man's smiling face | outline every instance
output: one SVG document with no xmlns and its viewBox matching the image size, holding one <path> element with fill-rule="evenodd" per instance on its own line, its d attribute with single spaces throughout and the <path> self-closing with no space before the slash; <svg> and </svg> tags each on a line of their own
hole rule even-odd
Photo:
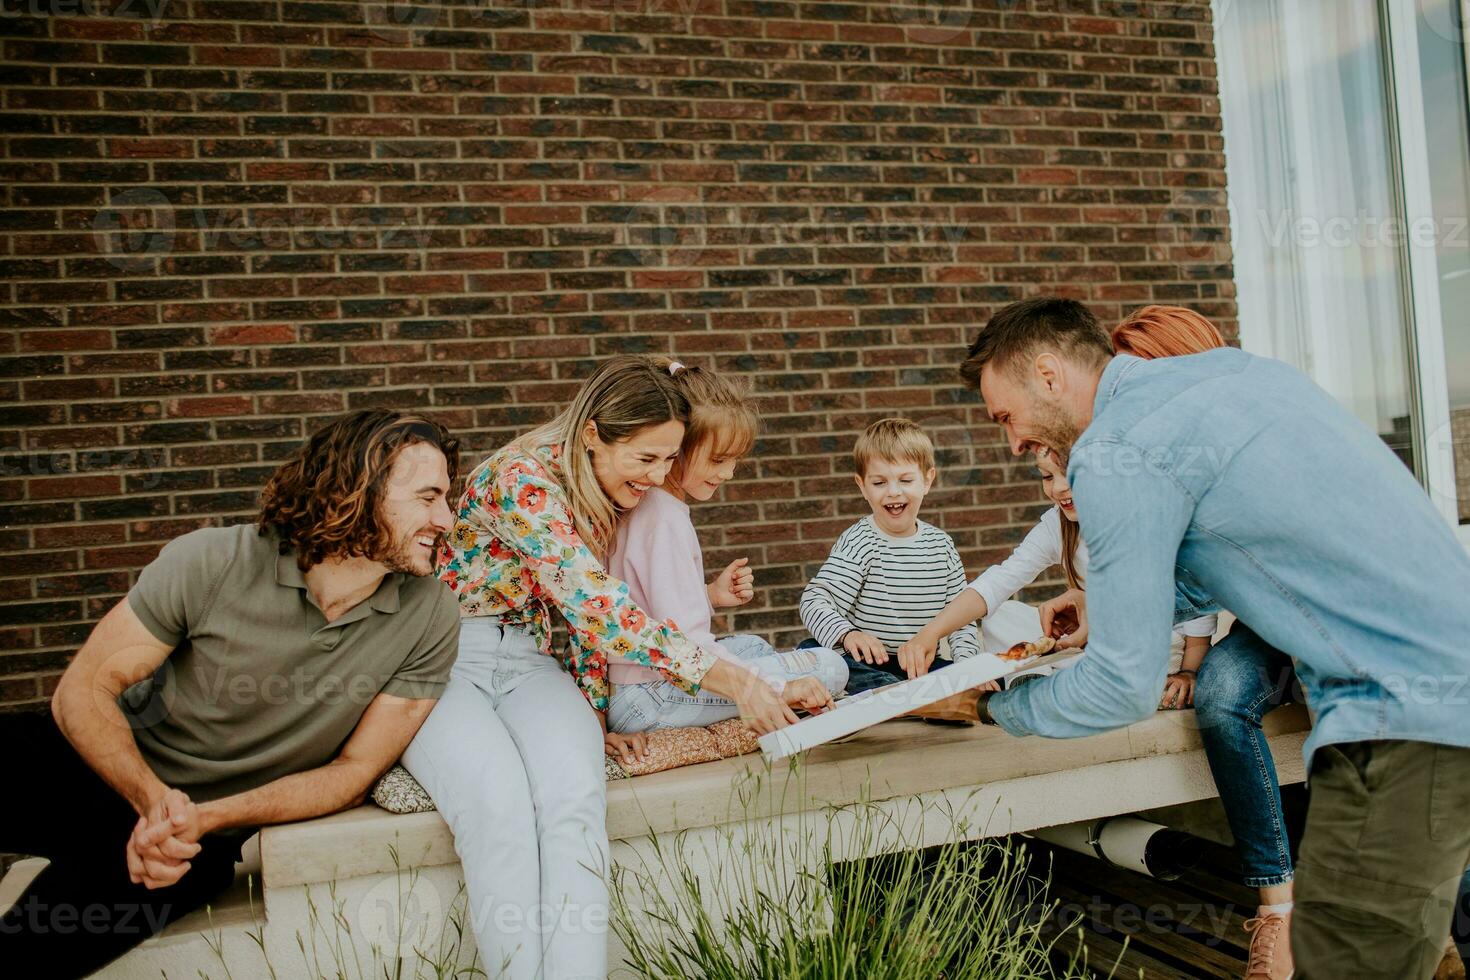
<svg viewBox="0 0 1470 980">
<path fill-rule="evenodd" d="M 1068 454 L 1089 420 L 1075 418 L 1064 396 L 1061 360 L 1052 354 L 1042 354 L 1018 373 L 994 362 L 985 365 L 980 376 L 981 394 L 991 418 L 1005 430 L 1012 453 L 1018 456 L 1043 448 Z"/>
</svg>

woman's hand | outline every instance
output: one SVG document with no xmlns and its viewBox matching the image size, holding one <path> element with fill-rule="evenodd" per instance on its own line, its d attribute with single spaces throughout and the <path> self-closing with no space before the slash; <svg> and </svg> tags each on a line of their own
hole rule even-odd
<svg viewBox="0 0 1470 980">
<path fill-rule="evenodd" d="M 798 721 L 794 713 L 762 678 L 743 666 L 721 659 L 714 663 L 701 681 L 702 687 L 735 702 L 739 708 L 740 716 L 758 735 L 763 735 Z"/>
<path fill-rule="evenodd" d="M 757 735 L 764 735 L 799 721 L 793 710 L 762 680 L 755 678 L 743 695 L 735 698 L 742 718 Z"/>
<path fill-rule="evenodd" d="M 788 707 L 801 709 L 813 714 L 822 712 L 834 706 L 834 700 L 824 684 L 815 677 L 808 676 L 787 681 L 784 687 L 782 697 Z"/>
<path fill-rule="evenodd" d="M 625 735 L 616 733 L 606 733 L 604 739 L 605 753 L 628 765 L 646 761 L 649 757 L 646 735 L 642 732 Z"/>
<path fill-rule="evenodd" d="M 1160 709 L 1180 709 L 1192 706 L 1196 679 L 1195 671 L 1190 670 L 1182 670 L 1169 675 L 1160 702 Z"/>
<path fill-rule="evenodd" d="M 923 629 L 913 637 L 898 647 L 897 654 L 898 662 L 910 679 L 927 674 L 929 667 L 935 658 L 938 644 Z"/>
<path fill-rule="evenodd" d="M 1039 610 L 1043 634 L 1056 639 L 1058 650 L 1084 647 L 1088 638 L 1088 627 L 1085 590 L 1070 589 L 1056 597 L 1041 604 Z"/>
<path fill-rule="evenodd" d="M 709 584 L 707 590 L 711 605 L 715 609 L 732 607 L 742 605 L 751 601 L 754 595 L 753 582 L 753 572 L 748 566 L 748 558 L 740 558 L 731 562 L 717 578 Z"/>
</svg>

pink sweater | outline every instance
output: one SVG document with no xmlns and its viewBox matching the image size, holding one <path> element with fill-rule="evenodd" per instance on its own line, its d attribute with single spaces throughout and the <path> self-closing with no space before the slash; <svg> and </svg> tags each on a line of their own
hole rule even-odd
<svg viewBox="0 0 1470 980">
<path fill-rule="evenodd" d="M 708 597 L 702 553 L 687 503 L 656 487 L 621 521 L 615 544 L 607 564 L 608 572 L 627 584 L 633 602 L 653 619 L 674 622 L 681 633 L 700 647 L 725 660 L 741 664 L 716 641 L 712 631 L 712 611 Z M 616 655 L 608 654 L 608 677 L 611 685 L 663 682 L 663 676 L 653 669 L 618 659 Z M 755 671 L 780 694 L 784 686 L 784 678 L 761 670 Z"/>
</svg>

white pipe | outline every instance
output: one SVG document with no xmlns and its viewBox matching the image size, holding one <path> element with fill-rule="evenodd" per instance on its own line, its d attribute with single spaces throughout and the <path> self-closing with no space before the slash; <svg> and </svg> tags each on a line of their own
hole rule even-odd
<svg viewBox="0 0 1470 980">
<path fill-rule="evenodd" d="M 1107 818 L 1033 830 L 1030 836 L 1081 854 L 1096 857 L 1110 864 L 1162 880 L 1172 880 L 1191 867 L 1199 841 L 1190 835 L 1130 815 Z"/>
</svg>

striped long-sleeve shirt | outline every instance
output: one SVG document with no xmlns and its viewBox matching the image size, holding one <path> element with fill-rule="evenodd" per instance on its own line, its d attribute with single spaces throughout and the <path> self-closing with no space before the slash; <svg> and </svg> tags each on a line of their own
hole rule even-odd
<svg viewBox="0 0 1470 980">
<path fill-rule="evenodd" d="M 881 532 L 867 516 L 841 534 L 824 565 L 804 590 L 799 611 L 806 629 L 822 646 L 842 650 L 842 637 L 856 629 L 879 637 L 891 656 L 966 587 L 967 577 L 953 540 L 943 530 L 920 520 L 916 534 L 898 539 Z M 975 624 L 970 624 L 949 635 L 951 653 L 957 660 L 978 652 Z"/>
</svg>

